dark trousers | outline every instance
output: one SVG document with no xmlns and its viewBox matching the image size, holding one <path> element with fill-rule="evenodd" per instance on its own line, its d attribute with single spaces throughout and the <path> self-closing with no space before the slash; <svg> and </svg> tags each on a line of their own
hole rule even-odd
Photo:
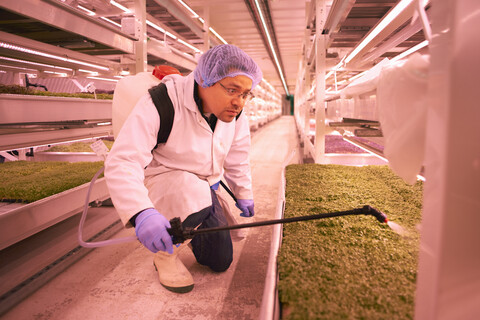
<svg viewBox="0 0 480 320">
<path fill-rule="evenodd" d="M 191 241 L 192 249 L 198 263 L 209 267 L 216 272 L 221 272 L 228 269 L 233 259 L 233 248 L 229 230 L 195 235 Z M 193 228 L 199 226 L 198 229 L 226 226 L 227 222 L 217 198 L 215 192 L 211 189 L 212 206 L 190 215 L 183 221 L 182 226 Z"/>
</svg>

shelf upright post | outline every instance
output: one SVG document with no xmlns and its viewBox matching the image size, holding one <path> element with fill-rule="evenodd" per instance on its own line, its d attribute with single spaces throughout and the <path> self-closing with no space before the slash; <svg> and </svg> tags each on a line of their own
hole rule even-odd
<svg viewBox="0 0 480 320">
<path fill-rule="evenodd" d="M 301 150 L 302 154 L 300 158 L 304 159 L 309 158 L 309 149 L 308 147 L 310 143 L 308 135 L 309 135 L 309 92 L 311 84 L 311 75 L 312 65 L 308 62 L 308 57 L 313 47 L 311 39 L 315 18 L 313 15 L 315 7 L 315 1 L 313 0 L 311 2 L 306 4 L 305 9 L 305 27 L 303 46 L 303 53 L 302 58 L 299 63 L 299 70 L 296 83 L 294 105 L 294 115 L 299 131 L 301 143 L 303 147 Z"/>
<path fill-rule="evenodd" d="M 139 29 L 138 36 L 138 40 L 135 44 L 135 72 L 138 73 L 147 71 L 147 43 L 146 20 L 146 0 L 135 0 L 135 21 L 136 19 L 135 27 Z"/>
<path fill-rule="evenodd" d="M 310 110 L 311 106 L 310 95 L 310 89 L 312 85 L 312 74 L 311 70 L 312 66 L 307 63 L 306 68 L 305 77 L 302 90 L 303 100 L 302 108 L 304 117 L 303 118 L 303 126 L 304 130 L 303 131 L 304 153 L 303 158 L 305 159 L 315 156 L 312 154 L 310 154 L 310 150 L 309 146 L 311 145 L 309 134 L 310 134 L 310 120 L 311 114 Z M 306 43 L 310 44 L 311 46 L 315 46 L 312 43 L 311 45 L 309 40 L 311 32 L 309 29 L 306 37 L 307 41 Z M 311 48 L 312 51 L 315 48 Z"/>
<path fill-rule="evenodd" d="M 325 95 L 325 79 L 326 57 L 326 44 L 327 38 L 322 32 L 327 18 L 326 7 L 326 0 L 317 0 L 316 7 L 316 30 L 315 53 L 315 77 L 316 81 L 315 96 L 315 103 L 316 107 L 315 118 L 315 139 L 314 148 L 315 156 L 314 154 L 315 163 L 323 163 L 325 152 L 325 109 L 324 105 Z"/>
</svg>

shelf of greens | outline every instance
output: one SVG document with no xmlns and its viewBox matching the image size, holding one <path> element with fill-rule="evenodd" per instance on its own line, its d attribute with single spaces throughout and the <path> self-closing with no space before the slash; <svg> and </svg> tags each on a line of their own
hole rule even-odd
<svg viewBox="0 0 480 320">
<path fill-rule="evenodd" d="M 359 167 L 335 165 L 304 164 L 288 166 L 286 170 L 285 217 L 289 217 L 340 211 L 371 205 L 387 215 L 395 230 L 369 216 L 350 216 L 284 225 L 282 245 L 278 257 L 278 268 L 279 276 L 278 287 L 283 319 L 413 319 L 414 297 L 418 255 L 419 233 L 416 226 L 420 221 L 423 187 L 422 181 L 412 185 L 406 184 L 386 166 L 369 166 Z"/>
<path fill-rule="evenodd" d="M 43 162 L 15 161 L 0 164 L 0 178 L 2 182 L 0 186 L 0 198 L 2 202 L 13 202 L 30 203 L 59 193 L 86 183 L 90 181 L 95 173 L 103 166 L 103 162 L 79 162 L 75 163 L 61 162 Z"/>
<path fill-rule="evenodd" d="M 75 163 L 61 162 L 45 162 L 15 161 L 13 162 L 0 163 L 0 179 L 2 183 L 0 187 L 1 210 L 0 217 L 0 249 L 25 238 L 81 211 L 84 205 L 89 183 L 97 171 L 103 166 L 103 162 L 79 162 Z M 104 178 L 100 178 L 96 182 L 92 190 L 90 201 L 102 201 L 108 199 L 109 195 Z M 10 211 L 8 205 L 13 202 L 25 204 L 20 206 L 16 205 Z M 16 228 L 10 228 L 13 224 Z"/>
<path fill-rule="evenodd" d="M 0 94 L 8 94 L 27 95 L 44 96 L 67 97 L 92 99 L 113 100 L 113 95 L 111 94 L 101 93 L 97 94 L 89 93 L 58 93 L 40 90 L 38 90 L 17 85 L 8 85 L 0 84 Z"/>
</svg>

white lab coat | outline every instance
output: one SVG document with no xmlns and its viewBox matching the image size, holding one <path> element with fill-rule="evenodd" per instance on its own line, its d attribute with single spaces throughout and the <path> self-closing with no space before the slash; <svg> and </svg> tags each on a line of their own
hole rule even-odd
<svg viewBox="0 0 480 320">
<path fill-rule="evenodd" d="M 168 76 L 163 79 L 174 107 L 175 113 L 173 126 L 167 142 L 154 149 L 160 125 L 160 118 L 149 94 L 141 98 L 125 122 L 105 163 L 105 176 L 110 195 L 124 225 L 129 226 L 129 219 L 137 213 L 147 208 L 154 207 L 168 219 L 179 217 L 183 220 L 189 215 L 211 205 L 210 186 L 219 181 L 222 174 L 238 199 L 253 199 L 249 161 L 250 135 L 247 119 L 243 112 L 238 119 L 228 123 L 218 120 L 213 133 L 198 109 L 193 97 L 194 87 L 193 73 L 185 77 L 174 75 Z"/>
</svg>

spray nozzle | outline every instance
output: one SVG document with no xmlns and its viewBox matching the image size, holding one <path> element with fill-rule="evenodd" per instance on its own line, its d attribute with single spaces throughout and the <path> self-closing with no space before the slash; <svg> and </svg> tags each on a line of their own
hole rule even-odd
<svg viewBox="0 0 480 320">
<path fill-rule="evenodd" d="M 366 215 L 371 215 L 375 217 L 379 222 L 383 223 L 387 223 L 388 221 L 388 219 L 386 215 L 382 212 L 368 205 L 365 205 L 362 209 L 363 213 Z"/>
</svg>

